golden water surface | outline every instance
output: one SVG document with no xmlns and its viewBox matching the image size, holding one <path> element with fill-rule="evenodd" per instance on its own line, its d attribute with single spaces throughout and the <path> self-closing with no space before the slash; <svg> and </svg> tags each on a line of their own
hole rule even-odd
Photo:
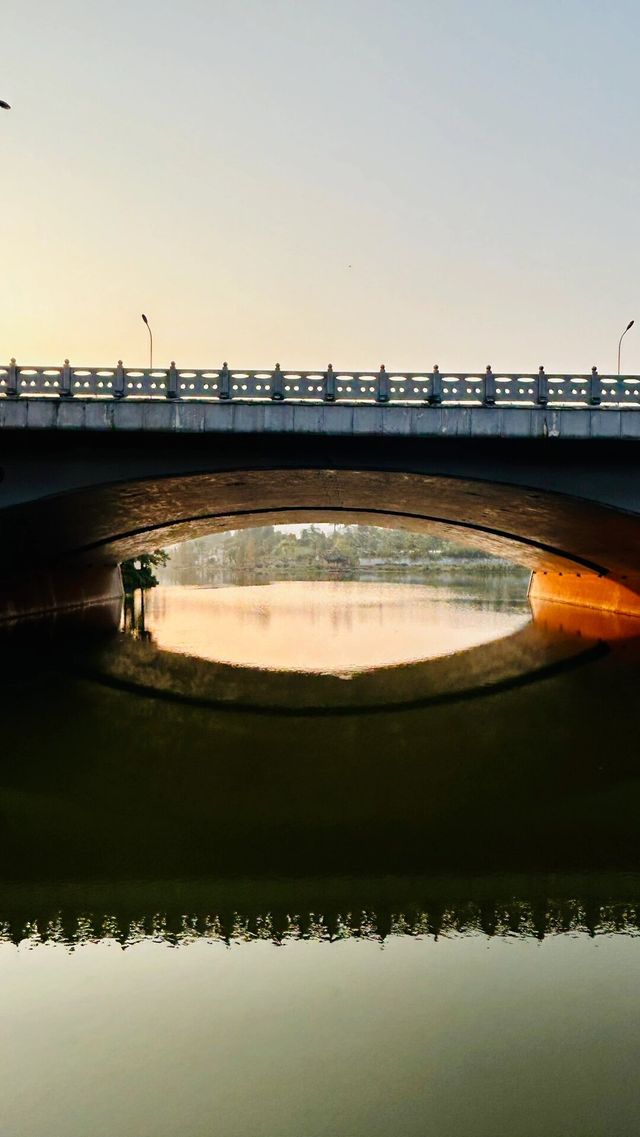
<svg viewBox="0 0 640 1137">
<path fill-rule="evenodd" d="M 334 673 L 359 671 L 380 666 L 436 658 L 505 636 L 525 625 L 530 617 L 528 611 L 503 609 L 473 601 L 445 587 L 413 584 L 328 581 L 283 581 L 268 584 L 211 588 L 177 586 L 157 588 L 148 599 L 146 625 L 158 647 L 219 662 L 281 670 Z"/>
</svg>

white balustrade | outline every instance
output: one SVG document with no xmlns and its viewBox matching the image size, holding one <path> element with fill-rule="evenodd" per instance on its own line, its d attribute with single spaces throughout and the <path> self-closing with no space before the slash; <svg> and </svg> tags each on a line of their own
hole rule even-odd
<svg viewBox="0 0 640 1137">
<path fill-rule="evenodd" d="M 500 373 L 488 368 L 482 373 L 441 371 L 436 367 L 432 372 L 378 371 L 358 371 L 286 369 L 232 369 L 225 364 L 220 368 L 182 369 L 173 364 L 168 368 L 128 368 L 120 362 L 114 367 L 73 366 L 67 361 L 61 366 L 20 366 L 14 360 L 0 368 L 0 399 L 160 400 L 241 402 L 336 403 L 384 405 L 535 407 L 575 408 L 606 407 L 637 409 L 640 405 L 640 376 L 599 376 L 595 367 L 589 375 L 546 374 L 541 367 L 537 373 Z"/>
</svg>

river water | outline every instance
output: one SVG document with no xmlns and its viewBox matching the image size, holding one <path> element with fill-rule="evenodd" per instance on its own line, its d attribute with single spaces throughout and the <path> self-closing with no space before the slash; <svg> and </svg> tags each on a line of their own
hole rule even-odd
<svg viewBox="0 0 640 1137">
<path fill-rule="evenodd" d="M 461 594 L 454 587 L 384 582 L 316 580 L 312 581 L 279 581 L 241 586 L 158 588 L 151 593 L 146 610 L 146 627 L 158 647 L 205 659 L 239 665 L 297 672 L 343 673 L 439 657 L 504 636 L 525 625 L 531 619 L 527 605 L 517 598 L 500 599 L 495 594 L 488 603 L 481 597 Z"/>
<path fill-rule="evenodd" d="M 86 628 L 5 635 L 2 670 L 0 1019 L 2 1023 L 0 1133 L 15 1137 L 219 1137 L 303 1137 L 375 1135 L 629 1137 L 640 1132 L 640 945 L 639 767 L 637 721 L 640 626 L 561 606 L 529 612 L 522 578 L 477 573 L 472 580 L 268 583 L 207 589 L 161 588 L 125 620 L 125 631 L 97 636 Z"/>
</svg>

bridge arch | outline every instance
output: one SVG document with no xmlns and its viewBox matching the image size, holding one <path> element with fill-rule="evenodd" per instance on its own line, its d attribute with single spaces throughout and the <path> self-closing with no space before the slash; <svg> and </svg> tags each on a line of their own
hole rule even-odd
<svg viewBox="0 0 640 1137">
<path fill-rule="evenodd" d="M 246 453 L 235 459 L 200 455 L 200 468 L 185 470 L 177 460 L 145 470 L 143 461 L 108 462 L 93 484 L 60 485 L 0 511 L 0 531 L 12 571 L 3 590 L 5 616 L 78 602 L 113 594 L 117 587 L 116 564 L 152 548 L 227 529 L 268 524 L 327 521 L 399 527 L 463 541 L 528 567 L 533 573 L 533 595 L 635 613 L 640 609 L 640 517 L 623 497 L 621 506 L 602 500 L 603 491 L 580 495 L 575 484 L 551 486 L 548 468 L 536 479 L 529 470 L 471 462 L 423 462 L 421 471 L 410 454 L 390 462 L 380 451 L 363 462 L 355 455 L 342 455 L 330 465 L 304 459 L 300 451 L 278 463 L 271 455 Z M 20 570 L 26 561 L 34 570 L 30 582 Z"/>
</svg>

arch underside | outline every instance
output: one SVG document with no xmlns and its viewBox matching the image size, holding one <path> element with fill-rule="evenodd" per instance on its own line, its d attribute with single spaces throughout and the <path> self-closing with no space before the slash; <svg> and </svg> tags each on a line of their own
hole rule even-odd
<svg viewBox="0 0 640 1137">
<path fill-rule="evenodd" d="M 139 479 L 77 490 L 1 511 L 0 534 L 5 552 L 5 572 L 18 573 L 26 561 L 36 569 L 71 574 L 82 569 L 111 566 L 150 549 L 225 530 L 269 524 L 325 522 L 358 523 L 413 530 L 459 541 L 528 567 L 551 599 L 572 599 L 570 595 L 557 595 L 559 581 L 579 600 L 580 589 L 590 591 L 586 602 L 602 607 L 602 589 L 612 597 L 617 588 L 616 610 L 632 610 L 638 604 L 620 596 L 640 594 L 640 519 L 633 514 L 565 494 L 463 477 L 371 470 L 286 468 L 282 469 L 248 469 Z"/>
</svg>

